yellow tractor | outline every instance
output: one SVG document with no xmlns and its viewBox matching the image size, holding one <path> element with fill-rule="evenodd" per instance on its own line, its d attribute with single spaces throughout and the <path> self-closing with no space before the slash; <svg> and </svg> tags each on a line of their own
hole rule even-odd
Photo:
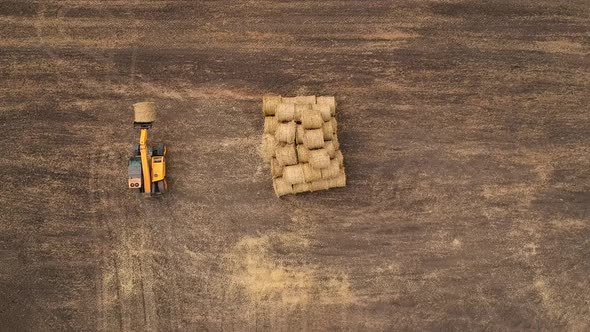
<svg viewBox="0 0 590 332">
<path fill-rule="evenodd" d="M 135 114 L 134 127 L 140 130 L 139 144 L 135 144 L 133 150 L 133 154 L 128 163 L 128 187 L 132 189 L 136 189 L 148 196 L 154 196 L 162 194 L 168 190 L 168 186 L 166 178 L 166 165 L 165 160 L 166 150 L 166 146 L 161 143 L 157 144 L 155 148 L 147 146 L 148 131 L 155 120 L 155 105 L 151 101 L 133 104 Z"/>
</svg>

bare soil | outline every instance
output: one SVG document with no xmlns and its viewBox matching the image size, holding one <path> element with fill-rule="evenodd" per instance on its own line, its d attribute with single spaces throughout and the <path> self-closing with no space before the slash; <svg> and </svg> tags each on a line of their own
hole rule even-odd
<svg viewBox="0 0 590 332">
<path fill-rule="evenodd" d="M 584 331 L 590 329 L 590 5 L 587 0 L 461 1 L 165 1 L 113 0 L 28 1 L 4 0 L 0 2 L 0 180 L 0 331 L 228 331 L 557 330 Z M 263 124 L 261 109 L 262 94 L 337 96 L 339 135 L 348 177 L 347 188 L 276 199 L 272 190 L 270 172 L 258 156 Z M 160 111 L 150 141 L 168 144 L 171 194 L 159 199 L 145 199 L 126 188 L 126 163 L 138 134 L 132 128 L 132 103 L 152 99 Z"/>
</svg>

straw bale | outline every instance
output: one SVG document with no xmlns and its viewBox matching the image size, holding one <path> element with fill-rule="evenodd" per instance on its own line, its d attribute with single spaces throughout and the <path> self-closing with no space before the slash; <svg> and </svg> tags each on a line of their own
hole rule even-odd
<svg viewBox="0 0 590 332">
<path fill-rule="evenodd" d="M 316 98 L 317 104 L 326 104 L 330 106 L 331 115 L 334 116 L 336 111 L 336 104 L 335 97 L 333 96 L 319 96 Z"/>
<path fill-rule="evenodd" d="M 336 154 L 336 150 L 332 141 L 326 141 L 324 145 L 324 149 L 327 151 L 330 158 L 335 158 Z"/>
<path fill-rule="evenodd" d="M 311 191 L 316 191 L 325 190 L 329 189 L 329 185 L 328 180 L 319 180 L 310 183 Z"/>
<path fill-rule="evenodd" d="M 271 163 L 270 161 L 271 173 L 273 178 L 281 177 L 282 176 L 284 167 L 280 165 L 277 159 L 276 158 L 272 158 Z"/>
<path fill-rule="evenodd" d="M 274 116 L 266 116 L 264 119 L 264 133 L 271 134 L 273 134 L 274 135 L 278 126 L 278 122 L 276 117 Z"/>
<path fill-rule="evenodd" d="M 156 113 L 155 104 L 152 102 L 142 102 L 133 104 L 134 112 L 134 121 L 141 123 L 147 123 L 154 122 L 156 118 Z"/>
<path fill-rule="evenodd" d="M 281 177 L 280 177 L 273 180 L 273 186 L 275 193 L 278 197 L 280 197 L 284 195 L 291 194 L 293 193 L 293 186 L 288 183 Z"/>
<path fill-rule="evenodd" d="M 316 129 L 321 128 L 323 124 L 323 120 L 321 115 L 318 110 L 310 109 L 306 109 L 302 111 L 301 118 L 301 122 L 305 130 L 306 129 Z"/>
<path fill-rule="evenodd" d="M 330 109 L 330 106 L 326 104 L 315 104 L 314 106 L 313 104 L 313 109 L 318 111 L 322 117 L 322 118 L 324 122 L 329 121 L 330 121 L 332 117 Z"/>
<path fill-rule="evenodd" d="M 283 179 L 290 184 L 298 184 L 303 183 L 305 182 L 305 178 L 303 169 L 302 164 L 297 164 L 295 165 L 285 166 L 283 170 Z"/>
<path fill-rule="evenodd" d="M 338 160 L 339 163 L 342 167 L 343 165 L 343 158 L 344 160 L 342 152 L 339 149 L 338 151 L 337 149 L 336 154 L 334 159 Z"/>
<path fill-rule="evenodd" d="M 293 185 L 293 192 L 297 194 L 298 193 L 310 192 L 311 190 L 311 185 L 308 183 L 299 183 L 301 184 L 297 184 Z"/>
<path fill-rule="evenodd" d="M 261 153 L 262 157 L 265 162 L 270 162 L 271 158 L 275 155 L 276 144 L 274 135 L 266 134 L 263 135 L 261 150 Z"/>
<path fill-rule="evenodd" d="M 301 123 L 301 118 L 302 114 L 305 110 L 312 109 L 312 105 L 310 104 L 295 104 L 294 111 L 294 120 L 297 122 Z"/>
<path fill-rule="evenodd" d="M 285 144 L 287 145 L 277 147 L 276 150 L 276 158 L 280 166 L 294 165 L 298 163 L 296 149 L 294 144 Z"/>
<path fill-rule="evenodd" d="M 304 145 L 298 145 L 296 146 L 297 152 L 297 157 L 299 162 L 301 163 L 305 163 L 309 161 L 309 151 L 311 150 L 307 149 Z"/>
<path fill-rule="evenodd" d="M 341 149 L 340 148 L 338 137 L 337 135 L 333 135 L 332 139 L 333 145 L 334 143 L 334 148 L 337 150 Z"/>
<path fill-rule="evenodd" d="M 321 179 L 321 170 L 315 169 L 308 163 L 303 163 L 302 165 L 301 163 L 304 172 L 305 182 L 310 183 L 314 181 L 322 180 Z"/>
<path fill-rule="evenodd" d="M 263 96 L 263 103 L 262 108 L 264 116 L 275 115 L 276 111 L 276 108 L 279 103 L 281 103 L 281 97 L 279 96 Z"/>
<path fill-rule="evenodd" d="M 290 144 L 294 143 L 295 141 L 296 130 L 296 126 L 295 122 L 291 121 L 292 122 L 283 123 L 279 123 L 275 135 L 276 135 L 276 139 L 280 142 L 284 142 Z"/>
<path fill-rule="evenodd" d="M 340 173 L 335 177 L 331 179 L 327 180 L 330 188 L 345 187 L 346 185 L 346 176 L 344 170 L 342 169 Z"/>
<path fill-rule="evenodd" d="M 295 104 L 287 103 L 279 103 L 276 109 L 276 115 L 278 122 L 286 122 L 293 121 L 294 119 L 295 108 Z"/>
<path fill-rule="evenodd" d="M 334 132 L 333 131 L 332 125 L 330 121 L 327 121 L 326 123 L 325 121 L 322 127 L 324 138 L 324 140 L 328 141 L 332 140 Z"/>
<path fill-rule="evenodd" d="M 298 124 L 297 123 L 296 132 L 296 143 L 299 144 L 303 144 L 304 142 L 304 133 L 305 131 L 302 125 Z"/>
<path fill-rule="evenodd" d="M 330 161 L 329 166 L 323 169 L 321 169 L 322 179 L 328 180 L 329 179 L 336 177 L 340 174 L 341 167 L 340 166 L 339 160 L 333 159 L 331 160 Z"/>
<path fill-rule="evenodd" d="M 328 152 L 323 148 L 315 150 L 310 150 L 309 153 L 309 163 L 313 168 L 320 169 L 327 168 L 330 164 L 330 158 Z"/>
<path fill-rule="evenodd" d="M 304 132 L 303 143 L 307 149 L 314 149 L 321 148 L 323 147 L 325 143 L 323 135 L 323 130 L 321 129 L 315 129 L 311 130 L 305 130 Z"/>
</svg>

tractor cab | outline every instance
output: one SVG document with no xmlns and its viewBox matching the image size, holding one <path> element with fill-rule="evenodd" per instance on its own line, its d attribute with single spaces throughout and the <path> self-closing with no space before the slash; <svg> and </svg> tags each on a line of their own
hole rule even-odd
<svg viewBox="0 0 590 332">
<path fill-rule="evenodd" d="M 142 182 L 141 161 L 141 157 L 135 156 L 129 159 L 128 166 L 128 184 L 129 188 L 134 189 L 140 189 L 142 186 Z"/>
</svg>

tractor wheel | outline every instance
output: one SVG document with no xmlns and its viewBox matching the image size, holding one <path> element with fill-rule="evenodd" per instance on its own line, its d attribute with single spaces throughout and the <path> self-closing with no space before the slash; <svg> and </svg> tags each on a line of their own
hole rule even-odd
<svg viewBox="0 0 590 332">
<path fill-rule="evenodd" d="M 163 143 L 159 143 L 155 152 L 157 156 L 164 156 L 166 153 L 166 148 L 164 144 Z"/>
<path fill-rule="evenodd" d="M 168 189 L 168 185 L 166 180 L 162 180 L 157 182 L 158 189 L 161 194 L 166 193 Z"/>
</svg>

